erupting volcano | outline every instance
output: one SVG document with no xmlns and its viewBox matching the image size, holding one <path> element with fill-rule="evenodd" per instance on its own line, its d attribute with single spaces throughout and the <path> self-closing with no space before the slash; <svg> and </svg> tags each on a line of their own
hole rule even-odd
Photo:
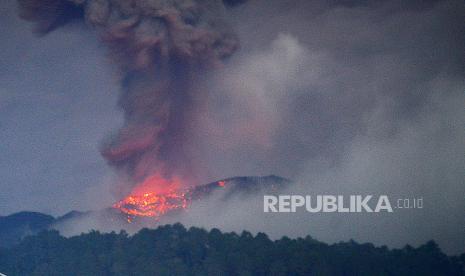
<svg viewBox="0 0 465 276">
<path fill-rule="evenodd" d="M 191 120 L 195 116 L 197 98 L 204 96 L 201 89 L 196 88 L 199 79 L 207 72 L 221 66 L 224 59 L 232 55 L 239 46 L 238 38 L 224 20 L 226 5 L 220 0 L 19 0 L 21 17 L 36 23 L 36 30 L 41 34 L 45 34 L 76 19 L 83 19 L 87 25 L 95 28 L 100 35 L 103 43 L 109 48 L 108 53 L 114 63 L 118 65 L 121 73 L 122 87 L 119 104 L 124 113 L 124 126 L 106 140 L 101 150 L 102 155 L 119 173 L 133 189 L 130 195 L 114 206 L 130 216 L 143 216 L 158 217 L 171 210 L 185 208 L 190 200 L 186 195 L 190 189 L 179 180 L 188 181 L 197 177 L 185 147 Z"/>
<path fill-rule="evenodd" d="M 198 171 L 193 165 L 186 142 L 190 136 L 192 119 L 196 117 L 197 106 L 206 95 L 201 83 L 207 73 L 222 66 L 224 60 L 235 53 L 239 46 L 238 38 L 225 21 L 225 10 L 242 1 L 198 0 L 18 0 L 21 17 L 35 23 L 37 32 L 44 35 L 76 19 L 82 19 L 87 25 L 96 29 L 108 51 L 110 59 L 119 66 L 121 77 L 121 89 L 118 103 L 124 114 L 124 122 L 121 128 L 106 139 L 101 148 L 101 154 L 129 186 L 129 194 L 124 194 L 124 198 L 114 204 L 112 210 L 124 215 L 128 223 L 139 217 L 157 221 L 166 214 L 187 209 L 194 201 L 206 198 L 214 190 L 225 190 L 225 194 L 245 191 L 249 193 L 267 183 L 282 183 L 287 182 L 272 176 L 263 178 L 237 177 L 198 186 L 186 185 L 197 181 Z"/>
<path fill-rule="evenodd" d="M 132 222 L 138 218 L 149 218 L 154 221 L 157 221 L 165 215 L 188 210 L 190 206 L 197 201 L 208 200 L 208 197 L 215 192 L 223 192 L 221 199 L 224 203 L 233 196 L 245 197 L 259 193 L 268 194 L 273 194 L 282 189 L 286 188 L 291 182 L 290 180 L 273 175 L 258 177 L 236 177 L 224 179 L 206 184 L 188 188 L 183 185 L 176 179 L 169 181 L 158 175 L 149 178 L 134 189 L 128 196 L 114 204 L 113 208 L 125 215 L 127 221 Z"/>
</svg>

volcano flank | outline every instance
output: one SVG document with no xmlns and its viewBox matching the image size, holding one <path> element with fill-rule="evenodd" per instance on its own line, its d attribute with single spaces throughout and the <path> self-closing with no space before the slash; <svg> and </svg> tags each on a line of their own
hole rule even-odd
<svg viewBox="0 0 465 276">
<path fill-rule="evenodd" d="M 273 175 L 267 176 L 248 176 L 227 178 L 188 189 L 180 190 L 165 194 L 154 194 L 122 200 L 105 209 L 92 211 L 72 211 L 60 217 L 54 218 L 48 215 L 34 212 L 22 212 L 0 217 L 1 226 L 0 233 L 1 246 L 10 246 L 17 243 L 26 236 L 33 235 L 43 230 L 56 229 L 65 232 L 75 228 L 77 224 L 90 221 L 97 222 L 98 229 L 114 230 L 125 229 L 131 231 L 136 231 L 145 225 L 154 226 L 162 224 L 168 219 L 176 220 L 176 216 L 185 212 L 189 212 L 190 207 L 207 201 L 211 198 L 216 197 L 224 204 L 230 203 L 234 197 L 244 198 L 255 195 L 275 193 L 289 186 L 292 182 L 288 179 Z M 86 232 L 91 228 L 82 231 Z"/>
</svg>

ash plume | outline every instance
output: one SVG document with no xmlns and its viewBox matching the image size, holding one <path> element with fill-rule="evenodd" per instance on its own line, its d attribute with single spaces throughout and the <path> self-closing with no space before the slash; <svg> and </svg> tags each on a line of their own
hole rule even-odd
<svg viewBox="0 0 465 276">
<path fill-rule="evenodd" d="M 98 31 L 104 44 L 108 46 L 111 59 L 118 64 L 123 76 L 123 90 L 118 102 L 124 112 L 125 122 L 123 127 L 104 144 L 102 154 L 109 163 L 128 176 L 132 182 L 140 182 L 148 176 L 156 173 L 168 178 L 175 174 L 182 177 L 190 173 L 190 165 L 183 153 L 184 142 L 187 138 L 188 121 L 193 110 L 193 98 L 201 96 L 201 92 L 195 89 L 195 81 L 203 71 L 221 66 L 222 60 L 233 54 L 238 47 L 238 39 L 222 18 L 227 4 L 219 0 L 22 0 L 18 0 L 22 18 L 36 23 L 36 31 L 43 35 L 76 19 L 83 20 Z"/>
</svg>

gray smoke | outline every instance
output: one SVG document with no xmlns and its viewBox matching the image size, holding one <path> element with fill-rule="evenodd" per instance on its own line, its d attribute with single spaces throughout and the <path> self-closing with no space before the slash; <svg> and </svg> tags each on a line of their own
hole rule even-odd
<svg viewBox="0 0 465 276">
<path fill-rule="evenodd" d="M 348 1 L 256 0 L 233 10 L 233 25 L 241 40 L 241 51 L 232 58 L 226 69 L 206 85 L 215 86 L 197 119 L 196 147 L 197 157 L 209 171 L 208 177 L 213 180 L 232 175 L 258 175 L 277 174 L 301 182 L 287 194 L 313 195 L 324 194 L 388 194 L 392 199 L 422 197 L 426 205 L 424 209 L 398 210 L 391 215 L 302 214 L 283 214 L 274 216 L 262 213 L 262 197 L 246 202 L 241 198 L 225 207 L 218 202 L 188 213 L 183 223 L 239 231 L 245 227 L 256 232 L 263 231 L 277 238 L 283 235 L 302 236 L 309 234 L 321 240 L 334 242 L 352 239 L 399 247 L 408 243 L 417 245 L 435 238 L 447 252 L 462 252 L 465 245 L 464 195 L 465 137 L 463 126 L 465 94 L 465 29 L 463 23 L 465 4 L 455 1 Z"/>
<path fill-rule="evenodd" d="M 194 98 L 202 96 L 202 92 L 195 89 L 196 78 L 205 70 L 220 67 L 223 59 L 234 53 L 238 46 L 238 39 L 223 20 L 225 7 L 220 0 L 138 0 L 134 1 L 120 0 L 18 0 L 20 5 L 20 14 L 22 18 L 36 23 L 36 30 L 41 34 L 45 34 L 77 18 L 83 18 L 88 25 L 94 27 L 101 34 L 102 40 L 108 47 L 111 59 L 118 64 L 123 76 L 123 92 L 119 99 L 119 104 L 124 111 L 125 125 L 105 143 L 102 153 L 109 163 L 126 173 L 132 182 L 137 182 L 156 172 L 168 178 L 175 174 L 179 177 L 190 180 L 195 176 L 188 159 L 184 152 L 184 142 L 187 138 L 188 121 L 191 116 Z"/>
</svg>

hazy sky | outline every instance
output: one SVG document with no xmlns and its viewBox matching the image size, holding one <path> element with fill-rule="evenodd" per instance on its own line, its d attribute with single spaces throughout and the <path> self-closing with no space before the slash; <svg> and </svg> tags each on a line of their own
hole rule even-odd
<svg viewBox="0 0 465 276">
<path fill-rule="evenodd" d="M 464 170 L 465 166 L 464 101 L 465 41 L 463 19 L 465 8 L 460 1 L 315 1 L 256 0 L 230 10 L 228 16 L 241 41 L 241 50 L 220 69 L 206 76 L 198 85 L 205 88 L 207 96 L 199 102 L 192 124 L 188 155 L 200 169 L 199 179 L 206 181 L 237 175 L 279 174 L 299 181 L 301 193 L 316 192 L 336 194 L 373 193 L 424 197 L 428 208 L 416 213 L 403 214 L 396 218 L 318 218 L 311 228 L 306 224 L 295 231 L 268 223 L 258 225 L 244 221 L 241 212 L 229 214 L 231 221 L 216 223 L 227 226 L 237 225 L 259 230 L 267 229 L 276 234 L 303 234 L 314 229 L 316 237 L 328 240 L 354 237 L 381 242 L 395 240 L 405 243 L 412 239 L 419 242 L 431 238 L 438 238 L 451 250 L 465 244 L 463 237 L 465 202 Z M 0 216 L 22 210 L 33 210 L 59 215 L 73 209 L 86 210 L 107 207 L 115 198 L 115 177 L 98 152 L 102 139 L 122 124 L 122 114 L 116 107 L 119 85 L 114 66 L 107 61 L 105 48 L 98 43 L 97 35 L 84 26 L 75 24 L 61 28 L 43 37 L 33 35 L 29 24 L 17 18 L 14 0 L 7 0 L 0 3 Z M 380 231 L 392 227 L 384 237 L 374 236 L 372 229 Z M 215 225 L 212 221 L 198 219 L 198 224 Z M 353 224 L 363 225 L 358 231 Z"/>
<path fill-rule="evenodd" d="M 57 215 L 73 209 L 86 209 L 101 205 L 100 199 L 108 205 L 106 193 L 92 194 L 100 192 L 94 188 L 103 184 L 110 173 L 101 157 L 98 149 L 103 136 L 119 125 L 122 117 L 115 105 L 119 86 L 106 60 L 103 49 L 99 46 L 95 35 L 77 26 L 67 27 L 40 39 L 31 32 L 31 26 L 16 17 L 16 1 L 3 1 L 0 5 L 0 84 L 0 213 L 3 215 L 21 210 L 31 210 L 47 212 Z M 88 200 L 88 196 L 99 200 Z"/>
</svg>

